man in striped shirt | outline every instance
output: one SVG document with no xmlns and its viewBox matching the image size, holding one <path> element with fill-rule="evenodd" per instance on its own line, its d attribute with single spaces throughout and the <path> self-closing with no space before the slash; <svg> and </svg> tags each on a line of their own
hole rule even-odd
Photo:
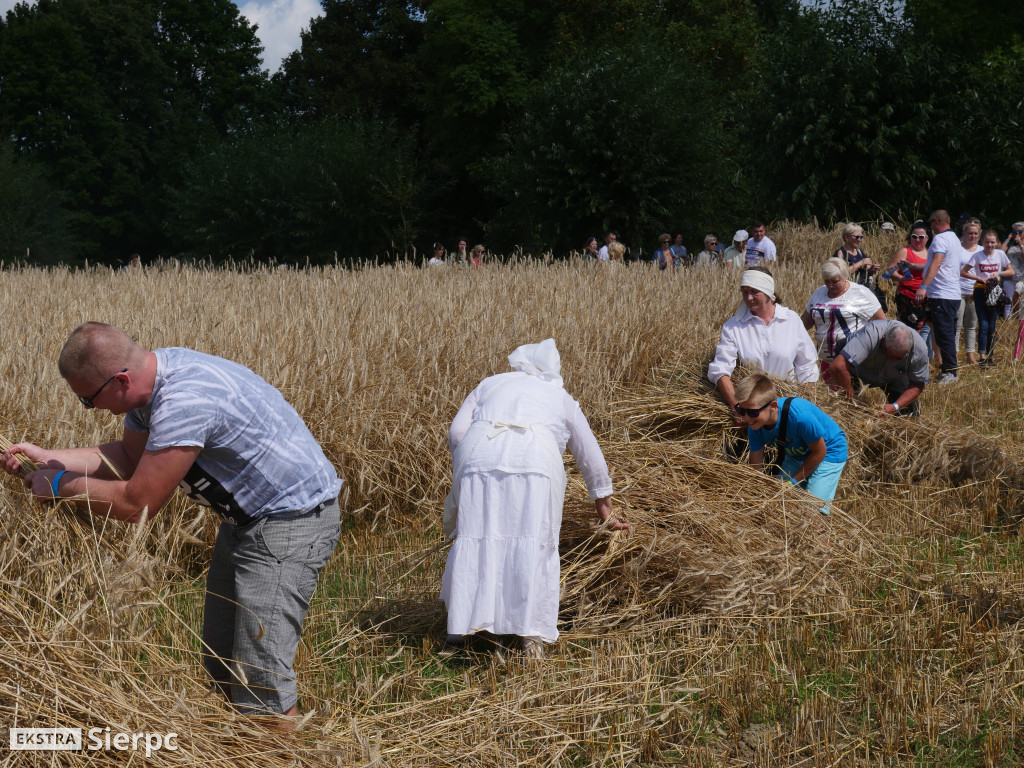
<svg viewBox="0 0 1024 768">
<path fill-rule="evenodd" d="M 222 520 L 208 575 L 203 632 L 203 663 L 219 687 L 242 714 L 295 716 L 298 712 L 293 665 L 302 625 L 320 571 L 334 549 L 340 530 L 337 498 L 342 482 L 299 415 L 277 390 L 245 366 L 185 348 L 146 350 L 115 326 L 92 322 L 76 327 L 61 351 L 58 370 L 84 406 L 126 415 L 122 439 L 96 447 L 47 450 L 24 442 L 3 453 L 3 468 L 16 473 L 18 452 L 45 467 L 26 476 L 25 483 L 40 500 L 74 497 L 73 502 L 94 515 L 141 523 L 158 513 L 178 485 L 196 502 L 211 508 Z"/>
</svg>

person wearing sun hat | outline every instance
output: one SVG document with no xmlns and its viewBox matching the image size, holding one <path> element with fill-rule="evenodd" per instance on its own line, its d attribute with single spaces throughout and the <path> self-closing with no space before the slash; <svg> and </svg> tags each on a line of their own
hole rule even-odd
<svg viewBox="0 0 1024 768">
<path fill-rule="evenodd" d="M 454 539 L 443 574 L 440 598 L 447 606 L 447 642 L 451 647 L 463 644 L 467 636 L 479 632 L 519 636 L 528 655 L 543 656 L 543 644 L 556 641 L 560 581 L 559 536 L 567 481 L 561 457 L 567 447 L 576 459 L 597 514 L 609 530 L 629 530 L 629 526 L 612 513 L 612 484 L 604 457 L 579 405 L 564 389 L 560 371 L 560 357 L 553 338 L 540 343 L 520 346 L 507 358 L 513 371 L 487 377 L 469 394 L 450 425 L 449 440 L 453 466 L 452 488 L 445 502 L 444 532 Z"/>
<path fill-rule="evenodd" d="M 734 234 L 732 243 L 724 252 L 722 259 L 722 263 L 726 265 L 731 269 L 740 270 L 744 268 L 746 260 L 746 245 L 749 235 L 746 230 L 741 229 Z"/>
</svg>

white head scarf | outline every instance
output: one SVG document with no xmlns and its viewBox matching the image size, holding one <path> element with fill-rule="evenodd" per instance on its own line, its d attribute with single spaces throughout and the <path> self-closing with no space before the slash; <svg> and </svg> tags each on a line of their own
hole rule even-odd
<svg viewBox="0 0 1024 768">
<path fill-rule="evenodd" d="M 508 356 L 509 364 L 514 370 L 534 376 L 561 387 L 564 383 L 560 375 L 560 356 L 553 339 L 549 338 L 539 343 L 520 346 L 513 353 Z"/>
<path fill-rule="evenodd" d="M 770 275 L 759 270 L 749 269 L 743 272 L 741 283 L 741 287 L 749 287 L 761 291 L 771 298 L 773 302 L 776 301 L 774 278 Z"/>
</svg>

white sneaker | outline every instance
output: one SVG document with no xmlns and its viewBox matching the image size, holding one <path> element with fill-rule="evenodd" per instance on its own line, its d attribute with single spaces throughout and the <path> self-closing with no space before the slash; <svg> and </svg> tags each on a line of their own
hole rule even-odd
<svg viewBox="0 0 1024 768">
<path fill-rule="evenodd" d="M 958 378 L 956 374 L 948 372 L 940 374 L 937 380 L 938 385 L 944 386 L 957 382 Z"/>
</svg>

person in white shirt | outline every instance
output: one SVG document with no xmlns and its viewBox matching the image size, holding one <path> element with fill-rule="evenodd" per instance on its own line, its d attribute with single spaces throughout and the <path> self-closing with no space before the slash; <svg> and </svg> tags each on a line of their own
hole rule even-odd
<svg viewBox="0 0 1024 768">
<path fill-rule="evenodd" d="M 1015 272 L 1005 252 L 998 249 L 999 242 L 997 233 L 990 229 L 981 236 L 981 248 L 975 252 L 967 266 L 962 269 L 961 276 L 976 281 L 972 304 L 976 306 L 979 328 L 978 337 L 981 365 L 987 367 L 993 365 L 992 352 L 994 348 L 996 321 L 1003 304 L 1001 281 L 1014 278 Z"/>
<path fill-rule="evenodd" d="M 849 337 L 871 320 L 887 318 L 878 299 L 871 290 L 850 280 L 849 265 L 840 257 L 831 257 L 823 265 L 821 271 L 824 284 L 813 292 L 801 317 L 804 327 L 814 332 L 822 376 L 826 382 L 830 382 L 829 365 L 841 351 Z"/>
<path fill-rule="evenodd" d="M 749 237 L 747 231 L 742 229 L 737 231 L 734 235 L 732 243 L 725 251 L 723 255 L 723 263 L 727 265 L 729 269 L 743 269 L 746 263 L 746 244 Z"/>
<path fill-rule="evenodd" d="M 433 247 L 433 254 L 431 258 L 428 262 L 428 266 L 443 266 L 445 263 L 445 249 L 442 243 L 436 241 Z"/>
<path fill-rule="evenodd" d="M 560 357 L 553 338 L 517 348 L 508 358 L 513 371 L 486 378 L 469 394 L 453 420 L 448 437 L 453 463 L 452 489 L 445 503 L 444 532 L 456 538 L 447 557 L 440 597 L 447 605 L 447 644 L 461 646 L 468 635 L 482 631 L 520 636 L 528 656 L 543 656 L 543 644 L 556 641 L 560 581 L 559 536 L 567 480 L 561 456 L 567 447 L 576 459 L 595 510 L 608 530 L 629 532 L 629 525 L 612 514 L 612 483 L 603 454 L 578 403 L 565 391 L 560 373 Z"/>
<path fill-rule="evenodd" d="M 928 248 L 928 258 L 922 283 L 916 294 L 916 300 L 921 301 L 927 298 L 933 326 L 935 340 L 942 358 L 940 366 L 941 374 L 937 380 L 940 385 L 952 383 L 957 379 L 956 321 L 960 302 L 960 242 L 951 229 L 948 211 L 939 209 L 933 212 L 928 222 L 935 236 Z"/>
<path fill-rule="evenodd" d="M 975 254 L 982 250 L 979 242 L 981 235 L 981 222 L 976 218 L 969 218 L 963 223 L 961 233 L 961 243 L 962 249 L 960 255 L 961 279 L 960 283 L 961 301 L 957 317 L 956 346 L 959 351 L 961 334 L 964 338 L 967 363 L 972 365 L 977 363 L 977 341 L 978 319 L 973 297 L 975 285 L 974 281 L 963 276 L 963 269 L 970 264 Z"/>
<path fill-rule="evenodd" d="M 713 383 L 728 406 L 737 424 L 741 423 L 735 411 L 736 401 L 731 375 L 738 364 L 755 367 L 773 375 L 810 385 L 818 380 L 819 374 L 816 351 L 798 315 L 780 303 L 773 276 L 766 267 L 753 267 L 743 271 L 740 287 L 743 302 L 735 314 L 723 326 L 715 357 L 708 369 L 708 379 Z"/>
<path fill-rule="evenodd" d="M 609 261 L 610 257 L 608 246 L 617 241 L 617 236 L 615 232 L 609 231 L 606 235 L 605 240 L 605 244 L 598 252 L 597 259 L 604 261 Z"/>
<path fill-rule="evenodd" d="M 754 221 L 751 228 L 752 237 L 747 241 L 745 258 L 747 266 L 754 266 L 768 262 L 775 262 L 777 258 L 777 252 L 776 247 L 772 240 L 766 236 L 766 228 L 762 221 Z"/>
</svg>

